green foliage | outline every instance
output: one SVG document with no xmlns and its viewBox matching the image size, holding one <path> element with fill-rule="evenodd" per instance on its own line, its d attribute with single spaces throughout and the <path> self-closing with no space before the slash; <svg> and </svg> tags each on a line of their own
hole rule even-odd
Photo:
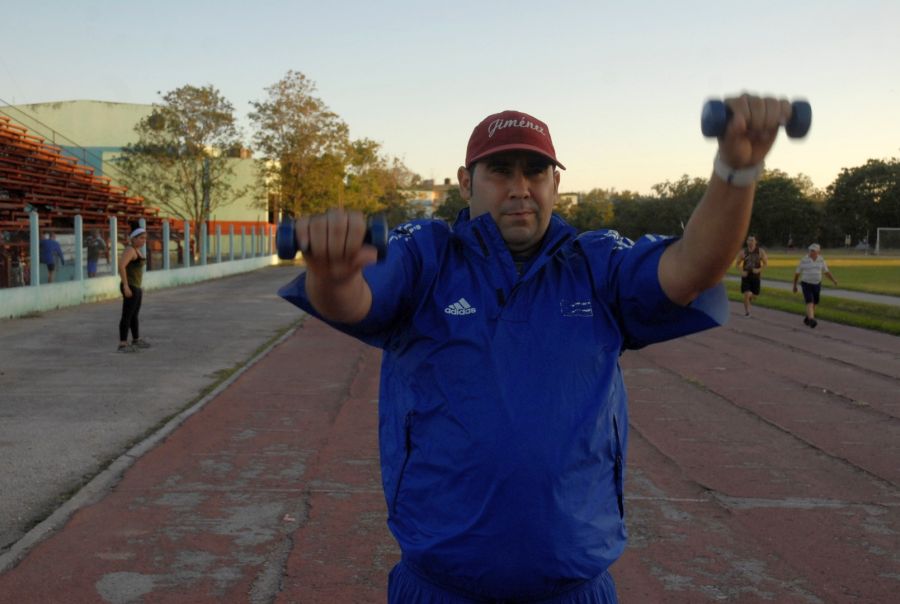
<svg viewBox="0 0 900 604">
<path fill-rule="evenodd" d="M 420 177 L 412 173 L 397 157 L 389 160 L 381 154 L 379 144 L 368 139 L 354 141 L 349 145 L 345 159 L 345 175 L 342 197 L 344 207 L 355 209 L 371 214 L 372 213 L 388 211 L 391 218 L 401 221 L 415 216 L 416 212 L 404 191 L 417 185 Z"/>
<path fill-rule="evenodd" d="M 452 224 L 456 219 L 460 211 L 468 206 L 467 202 L 463 199 L 459 191 L 458 187 L 453 187 L 448 192 L 447 197 L 444 202 L 440 205 L 434 213 L 434 217 L 445 221 Z"/>
<path fill-rule="evenodd" d="M 614 216 L 612 222 L 612 227 L 627 237 L 634 239 L 648 233 L 671 235 L 680 235 L 691 214 L 705 192 L 707 184 L 706 180 L 685 175 L 673 183 L 669 181 L 655 185 L 653 189 L 656 195 L 651 197 L 638 197 L 634 195 L 624 195 L 613 201 Z"/>
<path fill-rule="evenodd" d="M 860 327 L 900 336 L 900 307 L 864 302 L 828 296 L 828 291 L 823 291 L 821 303 L 816 307 L 816 319 Z M 799 324 L 800 317 L 805 316 L 805 305 L 802 296 L 787 291 L 764 288 L 762 294 L 754 300 L 753 305 L 797 314 Z M 741 301 L 743 297 L 739 290 L 741 285 L 736 281 L 725 282 L 729 299 L 736 302 Z"/>
<path fill-rule="evenodd" d="M 401 190 L 414 186 L 420 179 L 396 158 L 388 159 L 382 155 L 380 143 L 367 139 L 350 141 L 348 126 L 315 95 L 315 84 L 300 72 L 289 71 L 283 79 L 266 89 L 267 99 L 250 103 L 255 110 L 249 116 L 255 127 L 254 143 L 260 154 L 261 186 L 272 194 L 268 197 L 274 200 L 273 210 L 281 210 L 291 215 L 319 213 L 336 206 L 359 210 L 367 213 L 386 212 L 392 224 L 416 215 L 416 209 L 410 205 Z"/>
<path fill-rule="evenodd" d="M 198 87 L 187 85 L 163 95 L 161 104 L 155 105 L 152 113 L 135 126 L 139 141 L 125 147 L 117 163 L 123 174 L 121 182 L 134 193 L 143 197 L 151 204 L 159 207 L 169 214 L 198 223 L 205 221 L 216 209 L 227 205 L 247 192 L 232 187 L 234 173 L 226 152 L 241 147 L 233 107 L 213 86 Z"/>
<path fill-rule="evenodd" d="M 593 230 L 608 228 L 611 224 L 614 212 L 613 203 L 610 196 L 610 191 L 595 188 L 580 198 L 577 204 L 573 204 L 567 207 L 560 207 L 558 211 L 565 217 L 570 224 L 580 231 Z"/>
<path fill-rule="evenodd" d="M 869 256 L 865 257 L 853 254 L 838 255 L 827 249 L 823 254 L 830 270 L 839 282 L 841 289 L 887 295 L 900 296 L 900 260 Z M 763 277 L 770 280 L 792 282 L 798 262 L 806 253 L 800 250 L 793 254 L 776 253 L 768 250 L 769 266 L 764 270 Z M 729 273 L 736 276 L 740 273 L 735 267 L 729 268 Z M 827 279 L 823 279 L 824 288 L 830 288 L 830 283 Z"/>
<path fill-rule="evenodd" d="M 253 139 L 259 157 L 261 185 L 274 194 L 278 207 L 292 214 L 319 212 L 337 204 L 344 177 L 344 159 L 350 146 L 348 126 L 336 114 L 330 111 L 323 101 L 314 95 L 316 88 L 314 83 L 301 73 L 289 70 L 283 79 L 265 89 L 267 96 L 266 100 L 250 102 L 254 110 L 249 116 L 255 127 Z"/>
<path fill-rule="evenodd" d="M 787 246 L 791 241 L 802 247 L 809 243 L 820 239 L 819 225 L 822 219 L 821 206 L 814 203 L 807 192 L 811 185 L 802 177 L 792 178 L 783 172 L 776 170 L 765 172 L 757 186 L 749 231 L 756 234 L 761 245 Z"/>
<path fill-rule="evenodd" d="M 878 227 L 900 227 L 900 160 L 896 159 L 889 160 L 870 160 L 862 166 L 843 169 L 837 178 L 827 189 L 826 217 L 829 227 L 827 231 L 827 241 L 822 243 L 835 244 L 843 242 L 844 234 L 850 234 L 853 241 L 868 240 L 874 245 L 875 231 Z"/>
</svg>

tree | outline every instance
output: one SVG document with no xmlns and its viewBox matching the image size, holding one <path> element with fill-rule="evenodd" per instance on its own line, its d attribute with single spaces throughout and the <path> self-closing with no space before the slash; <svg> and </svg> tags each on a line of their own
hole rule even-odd
<svg viewBox="0 0 900 604">
<path fill-rule="evenodd" d="M 706 190 L 707 181 L 700 178 L 694 178 L 684 175 L 676 182 L 667 181 L 652 186 L 655 196 L 640 196 L 631 192 L 615 193 L 611 196 L 613 209 L 612 227 L 626 237 L 634 239 L 649 233 L 672 235 L 680 235 L 694 209 Z"/>
<path fill-rule="evenodd" d="M 816 193 L 808 178 L 803 176 L 791 177 L 779 170 L 766 170 L 757 185 L 749 230 L 756 235 L 761 245 L 787 246 L 791 241 L 802 247 L 807 244 L 819 239 L 822 215 L 821 206 L 808 196 Z"/>
<path fill-rule="evenodd" d="M 455 222 L 458 215 L 461 210 L 468 207 L 468 203 L 462 197 L 458 187 L 454 187 L 448 190 L 446 199 L 441 204 L 434 213 L 434 217 L 441 219 L 451 224 Z"/>
<path fill-rule="evenodd" d="M 834 182 L 827 189 L 826 214 L 830 237 L 844 238 L 842 234 L 850 234 L 854 241 L 862 240 L 870 236 L 874 238 L 875 230 L 879 227 L 900 227 L 900 159 L 895 158 L 890 160 L 878 160 L 872 159 L 862 166 L 848 169 L 844 168 Z"/>
<path fill-rule="evenodd" d="M 275 210 L 282 210 L 292 215 L 320 212 L 342 201 L 341 194 L 345 173 L 345 158 L 350 147 L 348 126 L 318 98 L 312 95 L 316 92 L 315 84 L 300 72 L 289 71 L 282 80 L 265 89 L 268 95 L 265 100 L 250 102 L 254 109 L 249 115 L 256 129 L 253 139 L 256 151 L 260 154 L 260 172 L 266 188 L 274 192 Z"/>
<path fill-rule="evenodd" d="M 613 211 L 613 205 L 609 191 L 595 188 L 580 197 L 579 201 L 564 208 L 560 208 L 560 212 L 569 223 L 579 231 L 595 230 L 608 227 L 612 223 Z"/>
<path fill-rule="evenodd" d="M 234 171 L 229 160 L 228 151 L 241 147 L 233 107 L 212 85 L 201 87 L 186 85 L 164 94 L 161 104 L 155 105 L 151 114 L 139 121 L 135 128 L 139 141 L 125 147 L 117 164 L 123 172 L 122 184 L 171 215 L 199 224 L 206 221 L 216 209 L 228 205 L 248 192 L 233 186 Z"/>
<path fill-rule="evenodd" d="M 397 158 L 392 158 L 388 168 L 388 176 L 384 194 L 379 198 L 385 207 L 383 211 L 390 225 L 396 225 L 409 220 L 419 218 L 425 218 L 425 208 L 412 203 L 407 191 L 420 185 L 421 180 L 420 176 L 412 172 Z"/>
<path fill-rule="evenodd" d="M 657 233 L 662 231 L 657 226 L 657 222 L 655 216 L 658 199 L 653 197 L 638 196 L 636 197 L 620 198 L 613 201 L 614 218 L 611 227 L 624 236 L 634 240 L 647 233 Z"/>
<path fill-rule="evenodd" d="M 369 139 L 360 139 L 352 142 L 349 146 L 345 162 L 346 173 L 342 193 L 343 207 L 359 210 L 369 214 L 383 213 L 390 225 L 396 225 L 411 219 L 424 217 L 424 209 L 415 207 L 406 191 L 418 185 L 420 177 L 412 172 L 397 158 L 389 159 L 381 153 L 380 144 Z"/>
</svg>

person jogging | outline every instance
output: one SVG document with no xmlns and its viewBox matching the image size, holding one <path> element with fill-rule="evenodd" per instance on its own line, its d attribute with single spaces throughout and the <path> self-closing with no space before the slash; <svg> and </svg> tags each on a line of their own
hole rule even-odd
<svg viewBox="0 0 900 604">
<path fill-rule="evenodd" d="M 807 255 L 801 259 L 795 272 L 793 282 L 793 294 L 798 292 L 797 285 L 799 280 L 806 306 L 806 311 L 803 322 L 810 328 L 815 328 L 818 324 L 815 314 L 816 307 L 820 301 L 821 286 L 823 273 L 837 286 L 837 282 L 828 268 L 824 258 L 820 253 L 821 249 L 819 243 L 814 243 L 809 246 Z"/>
<path fill-rule="evenodd" d="M 605 229 L 581 234 L 552 212 L 558 197 L 561 169 L 547 123 L 520 111 L 507 110 L 486 117 L 473 129 L 458 177 L 460 193 L 467 204 L 452 227 L 440 220 L 414 220 L 392 230 L 386 260 L 376 264 L 376 248 L 364 244 L 365 216 L 339 209 L 295 221 L 297 247 L 304 253 L 307 270 L 278 291 L 282 297 L 338 329 L 383 350 L 379 405 L 379 443 L 389 526 L 403 555 L 389 575 L 388 600 L 393 603 L 536 602 L 609 603 L 618 601 L 609 569 L 626 545 L 624 481 L 628 438 L 628 409 L 619 356 L 625 351 L 721 325 L 728 317 L 728 302 L 720 282 L 736 256 L 749 225 L 756 180 L 781 125 L 791 116 L 788 101 L 745 95 L 725 100 L 733 116 L 721 138 L 708 187 L 679 238 L 651 235 L 632 241 Z"/>
<path fill-rule="evenodd" d="M 736 261 L 736 265 L 741 269 L 741 279 L 740 290 L 743 296 L 745 316 L 749 317 L 751 313 L 751 302 L 760 295 L 761 287 L 761 274 L 763 269 L 767 267 L 768 259 L 765 250 L 759 247 L 756 236 L 751 234 L 746 238 L 746 245 L 741 251 Z"/>
</svg>

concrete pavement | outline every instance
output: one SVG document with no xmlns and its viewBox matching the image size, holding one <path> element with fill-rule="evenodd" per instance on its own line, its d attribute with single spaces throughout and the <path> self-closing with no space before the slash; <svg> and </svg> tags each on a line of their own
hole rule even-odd
<svg viewBox="0 0 900 604">
<path fill-rule="evenodd" d="M 133 354 L 116 353 L 121 302 L 111 301 L 66 308 L 27 318 L 0 320 L 0 482 L 0 555 L 37 523 L 61 506 L 69 497 L 131 447 L 157 432 L 166 421 L 191 405 L 236 370 L 241 369 L 254 354 L 297 324 L 301 314 L 276 296 L 276 289 L 299 272 L 298 267 L 274 267 L 190 286 L 146 292 L 141 315 L 142 333 L 155 347 Z"/>
</svg>

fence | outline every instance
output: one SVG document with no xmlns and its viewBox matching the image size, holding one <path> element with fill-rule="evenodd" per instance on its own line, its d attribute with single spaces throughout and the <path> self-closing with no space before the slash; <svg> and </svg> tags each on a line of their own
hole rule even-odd
<svg viewBox="0 0 900 604">
<path fill-rule="evenodd" d="M 52 231 L 62 253 L 62 259 L 47 256 L 46 252 L 55 246 L 45 243 L 45 257 L 41 258 L 41 230 L 36 211 L 30 214 L 29 253 L 9 257 L 0 252 L 4 288 L 0 286 L 0 318 L 10 318 L 77 304 L 119 297 L 117 261 L 124 246 L 126 232 L 121 240 L 116 218 L 111 216 L 107 234 L 94 232 L 89 241 L 84 238 L 81 217 L 76 215 L 72 232 Z M 208 233 L 205 223 L 194 231 L 189 221 L 180 222 L 178 229 L 172 229 L 168 221 L 163 221 L 158 231 L 150 231 L 143 253 L 148 261 L 143 283 L 146 289 L 169 287 L 240 273 L 278 263 L 275 248 L 275 226 L 268 224 L 242 226 L 226 225 L 229 231 L 223 236 L 221 224 L 214 225 L 214 233 Z M 48 270 L 48 258 L 55 268 L 51 275 Z M 15 251 L 24 246 L 6 246 Z M 96 241 L 102 239 L 102 247 Z"/>
</svg>

